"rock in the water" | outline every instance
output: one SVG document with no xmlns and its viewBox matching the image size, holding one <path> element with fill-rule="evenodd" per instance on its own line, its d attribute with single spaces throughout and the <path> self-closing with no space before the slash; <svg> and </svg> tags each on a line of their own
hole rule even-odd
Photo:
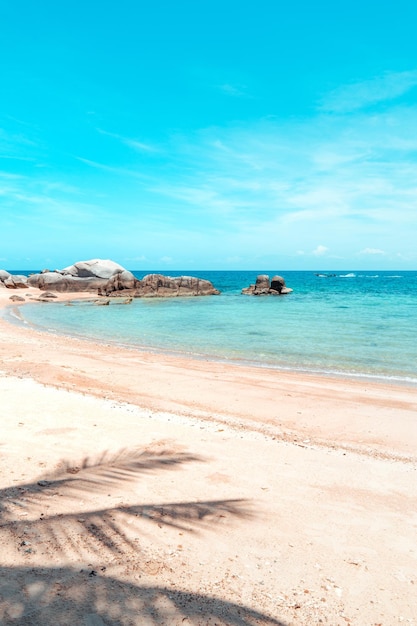
<svg viewBox="0 0 417 626">
<path fill-rule="evenodd" d="M 271 282 L 268 275 L 258 275 L 255 283 L 242 290 L 242 294 L 247 295 L 282 295 L 290 293 L 294 290 L 290 288 L 286 287 L 285 280 L 283 277 L 277 275 L 273 277 Z"/>
<path fill-rule="evenodd" d="M 267 294 L 269 291 L 270 287 L 270 283 L 269 276 L 267 275 L 258 275 L 256 279 L 255 288 L 257 294 Z"/>
<path fill-rule="evenodd" d="M 107 260 L 94 259 L 89 261 L 81 261 L 61 270 L 50 271 L 46 270 L 29 277 L 28 284 L 43 291 L 54 292 L 69 292 L 86 291 L 97 292 L 99 296 L 126 297 L 164 297 L 214 295 L 220 293 L 214 287 L 210 281 L 190 276 L 170 277 L 157 274 L 151 274 L 146 276 L 141 280 L 136 279 L 132 273 L 113 261 Z"/>
<path fill-rule="evenodd" d="M 271 290 L 276 291 L 281 294 L 284 288 L 285 289 L 286 289 L 285 282 L 284 278 L 280 276 L 276 275 L 271 280 Z"/>
<path fill-rule="evenodd" d="M 102 298 L 104 299 L 96 300 L 95 299 L 94 304 L 98 306 L 105 306 L 110 304 L 110 300 L 107 298 Z"/>
<path fill-rule="evenodd" d="M 191 296 L 218 295 L 219 291 L 215 289 L 211 282 L 207 280 L 189 276 L 171 277 L 158 274 L 150 274 L 145 276 L 142 280 L 134 279 L 133 287 L 128 277 L 126 283 L 122 275 L 120 282 L 116 276 L 110 279 L 105 286 L 100 289 L 99 293 L 103 295 L 115 297 L 122 295 L 127 295 L 133 297 L 168 297 Z"/>
</svg>

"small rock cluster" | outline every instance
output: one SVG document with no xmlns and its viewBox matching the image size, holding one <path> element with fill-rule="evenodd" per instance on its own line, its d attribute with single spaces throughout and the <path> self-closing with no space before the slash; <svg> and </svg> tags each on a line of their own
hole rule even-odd
<svg viewBox="0 0 417 626">
<path fill-rule="evenodd" d="M 294 290 L 290 288 L 286 287 L 285 280 L 283 277 L 276 275 L 270 280 L 269 276 L 265 274 L 266 275 L 258 275 L 255 283 L 242 290 L 242 294 L 247 295 L 282 295 L 290 293 Z"/>
</svg>

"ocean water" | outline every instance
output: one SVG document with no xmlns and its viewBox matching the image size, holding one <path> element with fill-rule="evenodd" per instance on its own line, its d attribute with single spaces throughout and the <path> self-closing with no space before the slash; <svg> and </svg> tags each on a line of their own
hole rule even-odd
<svg viewBox="0 0 417 626">
<path fill-rule="evenodd" d="M 160 352 L 188 355 L 197 358 L 210 359 L 289 370 L 386 380 L 417 385 L 417 272 L 384 271 L 378 272 L 331 272 L 321 275 L 311 272 L 292 271 L 281 272 L 293 293 L 283 296 L 241 296 L 241 289 L 255 282 L 257 274 L 264 273 L 274 276 L 275 271 L 200 271 L 178 271 L 169 275 L 189 274 L 210 280 L 221 292 L 220 296 L 165 299 L 136 299 L 129 305 L 121 305 L 117 299 L 108 306 L 97 306 L 80 302 L 72 306 L 62 303 L 39 304 L 31 303 L 9 309 L 6 315 L 10 318 L 49 331 Z M 139 279 L 151 272 L 134 272 Z"/>
</svg>

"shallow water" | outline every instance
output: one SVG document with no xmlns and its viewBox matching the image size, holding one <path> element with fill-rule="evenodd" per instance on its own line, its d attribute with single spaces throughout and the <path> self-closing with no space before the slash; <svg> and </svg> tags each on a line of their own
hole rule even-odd
<svg viewBox="0 0 417 626">
<path fill-rule="evenodd" d="M 338 272 L 330 277 L 318 276 L 312 272 L 284 272 L 286 283 L 295 291 L 287 296 L 250 297 L 241 295 L 241 289 L 254 282 L 258 273 L 268 273 L 271 277 L 277 272 L 213 272 L 205 271 L 192 274 L 210 280 L 221 292 L 220 296 L 167 299 L 136 299 L 129 305 L 121 305 L 116 301 L 105 307 L 82 303 L 72 306 L 61 303 L 40 304 L 31 303 L 19 308 L 25 322 L 47 330 L 159 351 L 163 351 L 285 369 L 368 377 L 417 384 L 417 272 Z M 148 272 L 134 272 L 140 278 Z M 172 276 L 191 272 L 171 272 Z"/>
</svg>

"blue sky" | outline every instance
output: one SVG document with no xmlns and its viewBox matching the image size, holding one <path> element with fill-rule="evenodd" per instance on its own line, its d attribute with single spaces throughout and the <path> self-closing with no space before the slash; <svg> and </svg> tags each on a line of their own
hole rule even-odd
<svg viewBox="0 0 417 626">
<path fill-rule="evenodd" d="M 0 269 L 62 268 L 78 260 L 108 257 L 131 269 L 272 269 L 417 269 L 417 3 L 413 0 L 346 1 L 216 0 L 136 0 L 102 1 L 6 0 L 0 5 Z"/>
</svg>

